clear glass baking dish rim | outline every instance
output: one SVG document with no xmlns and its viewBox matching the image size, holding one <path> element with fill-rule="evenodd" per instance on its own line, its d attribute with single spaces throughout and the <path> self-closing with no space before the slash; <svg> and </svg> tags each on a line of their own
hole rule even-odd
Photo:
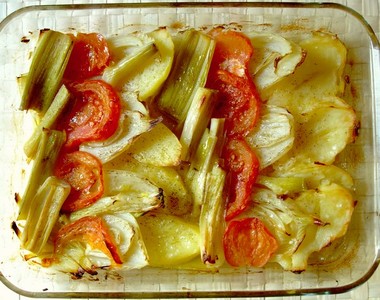
<svg viewBox="0 0 380 300">
<path fill-rule="evenodd" d="M 353 16 L 356 20 L 360 22 L 367 32 L 372 44 L 372 53 L 371 62 L 373 78 L 380 78 L 380 42 L 373 29 L 362 14 L 351 8 L 342 4 L 330 2 L 231 2 L 224 1 L 207 2 L 154 2 L 108 3 L 64 4 L 27 5 L 13 12 L 6 16 L 0 23 L 0 34 L 7 25 L 16 17 L 25 13 L 34 11 L 65 10 L 112 9 L 123 8 L 127 9 L 150 8 L 260 8 L 281 8 L 304 9 L 308 8 L 321 9 L 334 9 L 341 10 Z M 147 299 L 156 298 L 195 298 L 237 297 L 297 296 L 308 295 L 333 294 L 339 294 L 344 293 L 357 287 L 366 282 L 374 273 L 380 264 L 380 231 L 375 233 L 376 237 L 377 254 L 373 264 L 366 274 L 357 280 L 351 283 L 346 285 L 328 288 L 303 288 L 288 290 L 280 290 L 276 291 L 272 290 L 254 291 L 247 290 L 241 291 L 201 291 L 181 292 L 177 291 L 173 292 L 44 292 L 31 292 L 23 290 L 13 284 L 0 272 L 0 281 L 7 287 L 20 295 L 33 298 L 111 298 L 115 299 L 126 298 L 143 298 Z M 374 96 L 375 99 L 373 108 L 375 121 L 374 136 L 374 149 L 376 158 L 375 171 L 375 175 L 378 179 L 380 175 L 380 81 L 375 81 Z M 380 216 L 380 199 L 377 198 L 375 210 L 378 217 Z M 375 186 L 375 195 L 379 195 L 380 187 Z"/>
<path fill-rule="evenodd" d="M 0 22 L 0 33 L 6 25 L 8 23 L 16 16 L 30 11 L 39 10 L 66 10 L 103 9 L 128 8 L 163 8 L 167 7 L 182 8 L 189 7 L 202 8 L 234 7 L 247 8 L 294 8 L 312 8 L 319 9 L 326 8 L 342 10 L 354 16 L 366 29 L 374 48 L 380 49 L 380 43 L 373 29 L 361 14 L 355 10 L 342 4 L 331 2 L 266 2 L 262 1 L 258 2 L 231 2 L 225 1 L 205 2 L 196 2 L 187 1 L 183 2 L 148 2 L 118 3 L 113 3 L 63 4 L 54 4 L 32 5 L 21 8 L 11 13 Z"/>
</svg>

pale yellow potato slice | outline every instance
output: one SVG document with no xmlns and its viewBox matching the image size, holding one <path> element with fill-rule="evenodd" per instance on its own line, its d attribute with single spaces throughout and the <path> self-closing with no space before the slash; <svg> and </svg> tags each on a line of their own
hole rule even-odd
<svg viewBox="0 0 380 300">
<path fill-rule="evenodd" d="M 157 166 L 175 166 L 179 164 L 181 160 L 181 155 L 182 145 L 177 137 L 167 126 L 162 123 L 160 123 L 150 130 L 144 133 L 137 139 L 133 143 L 128 149 L 128 153 L 134 158 L 140 162 Z"/>
<path fill-rule="evenodd" d="M 299 42 L 299 46 L 307 53 L 304 62 L 296 68 L 294 72 L 276 84 L 261 92 L 263 99 L 268 99 L 269 104 L 277 105 L 287 107 L 292 114 L 293 112 L 292 108 L 296 108 L 301 105 L 302 108 L 310 106 L 314 107 L 316 103 L 325 96 L 339 96 L 344 90 L 345 83 L 343 73 L 346 60 L 347 51 L 344 45 L 335 35 L 318 32 L 313 32 L 309 37 Z M 302 113 L 299 109 L 297 112 Z"/>
<path fill-rule="evenodd" d="M 154 266 L 169 267 L 189 261 L 199 254 L 200 244 L 199 227 L 176 216 L 162 213 L 150 213 L 142 216 L 137 219 L 141 230 L 145 245 L 147 249 L 149 260 L 149 265 Z"/>
<path fill-rule="evenodd" d="M 296 136 L 293 148 L 277 162 L 276 168 L 286 169 L 298 164 L 305 164 L 309 163 L 332 164 L 335 160 L 336 156 L 350 143 L 355 139 L 357 122 L 355 113 L 352 108 L 346 108 L 327 106 L 323 106 L 307 114 L 303 115 L 304 120 L 296 126 Z"/>
<path fill-rule="evenodd" d="M 148 34 L 154 41 L 154 45 L 157 49 L 158 53 L 149 64 L 146 65 L 143 71 L 137 73 L 131 78 L 127 82 L 124 87 L 124 90 L 131 91 L 137 91 L 138 95 L 140 101 L 144 101 L 158 93 L 162 85 L 167 78 L 171 69 L 174 57 L 174 44 L 169 31 L 165 28 L 160 28 Z"/>
</svg>

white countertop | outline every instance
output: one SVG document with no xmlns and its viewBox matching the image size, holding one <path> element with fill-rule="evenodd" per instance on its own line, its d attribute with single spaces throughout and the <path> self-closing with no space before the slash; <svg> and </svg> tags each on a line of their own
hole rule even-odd
<svg viewBox="0 0 380 300">
<path fill-rule="evenodd" d="M 327 300 L 338 299 L 361 299 L 359 300 L 369 299 L 373 300 L 378 299 L 380 300 L 380 267 L 367 282 L 351 291 L 346 293 L 335 295 L 308 296 L 303 297 L 297 296 L 285 297 L 282 299 L 306 299 L 310 300 L 315 299 L 323 299 Z M 31 5 L 52 4 L 67 4 L 94 3 L 117 2 L 127 2 L 129 1 L 101 0 L 21 0 L 0 0 L 0 21 L 12 12 L 22 7 Z M 334 2 L 348 6 L 356 10 L 366 16 L 366 20 L 374 29 L 377 35 L 379 36 L 380 28 L 380 0 L 331 0 L 328 2 Z M 27 297 L 21 296 L 7 288 L 4 284 L 0 283 L 0 300 L 14 300 L 31 299 Z M 314 0 L 305 0 L 302 2 L 318 2 Z M 284 2 L 291 2 L 288 0 L 281 0 Z M 269 2 L 275 2 L 277 1 L 267 0 Z M 282 298 L 273 298 L 277 300 Z M 159 1 L 163 3 L 167 1 Z M 141 1 L 148 2 L 143 0 Z"/>
</svg>

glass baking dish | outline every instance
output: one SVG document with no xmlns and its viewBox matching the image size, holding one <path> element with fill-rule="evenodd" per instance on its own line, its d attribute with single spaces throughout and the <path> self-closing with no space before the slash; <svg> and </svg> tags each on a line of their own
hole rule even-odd
<svg viewBox="0 0 380 300">
<path fill-rule="evenodd" d="M 365 282 L 374 272 L 380 261 L 379 183 L 380 107 L 380 68 L 379 43 L 372 29 L 361 15 L 344 6 L 330 3 L 249 3 L 243 2 L 221 3 L 188 3 L 184 2 L 164 3 L 151 3 L 96 4 L 29 6 L 14 12 L 0 23 L 0 91 L 1 99 L 0 114 L 1 118 L 0 133 L 0 167 L 5 173 L 0 183 L 1 198 L 0 225 L 0 279 L 7 286 L 18 293 L 27 297 L 88 298 L 168 298 L 194 297 L 241 297 L 319 294 L 335 294 L 345 292 Z M 334 261 L 312 265 L 305 271 L 299 274 L 283 271 L 279 266 L 269 265 L 263 268 L 223 269 L 216 273 L 187 270 L 148 268 L 130 271 L 103 271 L 93 278 L 72 279 L 67 274 L 53 273 L 24 261 L 19 250 L 20 245 L 12 226 L 17 214 L 17 206 L 14 200 L 15 192 L 19 191 L 25 181 L 25 174 L 21 172 L 23 135 L 22 114 L 17 110 L 20 100 L 16 78 L 27 70 L 25 60 L 31 52 L 31 46 L 26 41 L 31 32 L 45 28 L 66 31 L 100 32 L 106 35 L 136 30 L 150 30 L 162 26 L 179 26 L 200 28 L 207 25 L 235 23 L 251 30 L 273 32 L 287 32 L 291 30 L 327 30 L 338 35 L 348 49 L 347 73 L 350 79 L 347 86 L 352 96 L 352 103 L 360 119 L 360 132 L 357 141 L 348 147 L 347 152 L 350 158 L 345 165 L 355 179 L 357 204 L 348 233 L 337 247 Z"/>
</svg>

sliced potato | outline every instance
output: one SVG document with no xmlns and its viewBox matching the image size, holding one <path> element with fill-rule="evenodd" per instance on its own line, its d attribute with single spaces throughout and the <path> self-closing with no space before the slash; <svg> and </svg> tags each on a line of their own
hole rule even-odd
<svg viewBox="0 0 380 300">
<path fill-rule="evenodd" d="M 342 236 L 346 233 L 354 208 L 354 201 L 352 195 L 344 188 L 336 184 L 320 185 L 319 191 L 311 191 L 303 193 L 296 200 L 298 206 L 305 212 L 317 217 L 312 225 L 312 230 L 306 230 L 306 234 L 304 239 L 295 253 L 291 257 L 291 269 L 302 270 L 306 269 L 308 257 L 314 252 L 319 250 L 328 245 L 334 240 Z"/>
<path fill-rule="evenodd" d="M 149 259 L 149 265 L 154 266 L 169 267 L 189 261 L 199 254 L 200 244 L 199 227 L 178 217 L 162 213 L 149 213 L 137 218 L 148 253 Z"/>
<path fill-rule="evenodd" d="M 327 96 L 336 96 L 342 93 L 345 85 L 343 75 L 344 68 L 346 61 L 347 50 L 343 44 L 335 35 L 318 32 L 314 32 L 310 36 L 299 42 L 300 47 L 307 53 L 304 62 L 300 66 L 295 69 L 294 73 L 288 76 L 270 88 L 262 92 L 263 99 L 269 99 L 268 103 L 287 107 L 289 111 L 293 113 L 289 106 L 293 102 L 295 107 L 300 104 L 304 107 L 310 105 L 315 108 L 315 103 Z"/>
<path fill-rule="evenodd" d="M 148 34 L 154 41 L 154 45 L 158 51 L 158 55 L 155 56 L 152 61 L 145 66 L 144 70 L 137 73 L 127 81 L 124 90 L 129 91 L 137 91 L 138 95 L 140 101 L 144 101 L 158 93 L 162 85 L 167 78 L 171 69 L 174 57 L 174 44 L 169 31 L 165 28 L 160 28 Z"/>
<path fill-rule="evenodd" d="M 335 183 L 340 185 L 344 187 L 349 190 L 354 190 L 354 182 L 352 176 L 346 171 L 334 165 L 323 165 L 316 163 L 313 164 L 301 164 L 295 165 L 289 169 L 282 168 L 273 172 L 270 176 L 278 176 L 282 178 L 299 178 L 303 180 L 305 185 L 309 189 L 315 189 L 323 183 Z"/>
<path fill-rule="evenodd" d="M 278 163 L 289 166 L 302 163 L 303 164 L 308 163 L 312 164 L 316 162 L 323 164 L 332 164 L 339 153 L 345 148 L 347 144 L 352 142 L 355 138 L 356 116 L 352 108 L 341 108 L 328 106 L 330 107 L 321 107 L 308 114 L 304 114 L 305 121 L 297 126 L 296 137 L 293 149 L 280 159 Z"/>
<path fill-rule="evenodd" d="M 180 164 L 182 145 L 177 137 L 167 126 L 162 123 L 158 123 L 153 129 L 142 134 L 139 138 L 135 140 L 129 148 L 128 153 L 134 158 L 140 162 L 157 166 L 175 166 Z"/>
</svg>

